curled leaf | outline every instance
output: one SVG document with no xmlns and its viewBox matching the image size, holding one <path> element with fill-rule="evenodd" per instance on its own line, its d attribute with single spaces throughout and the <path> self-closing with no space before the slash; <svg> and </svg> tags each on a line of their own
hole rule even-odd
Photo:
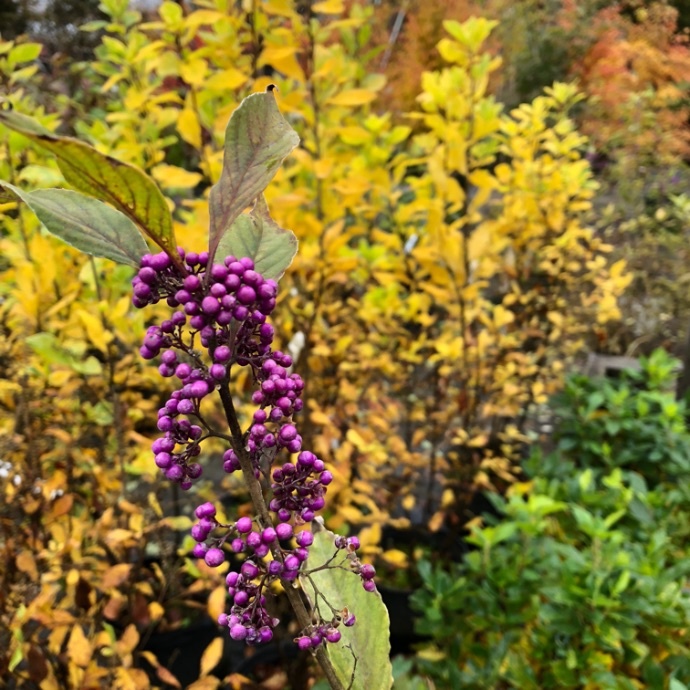
<svg viewBox="0 0 690 690">
<path fill-rule="evenodd" d="M 240 215 L 265 189 L 285 158 L 299 144 L 299 137 L 279 111 L 273 93 L 269 91 L 249 95 L 233 113 L 226 129 L 223 167 L 220 179 L 212 188 L 210 194 L 210 216 L 209 251 L 211 262 L 222 238 Z"/>
</svg>

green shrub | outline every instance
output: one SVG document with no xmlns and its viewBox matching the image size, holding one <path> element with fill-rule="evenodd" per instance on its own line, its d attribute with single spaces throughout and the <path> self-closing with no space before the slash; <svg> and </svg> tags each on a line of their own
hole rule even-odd
<svg viewBox="0 0 690 690">
<path fill-rule="evenodd" d="M 690 471 L 690 436 L 687 432 L 685 421 L 686 409 L 684 404 L 676 401 L 671 393 L 673 375 L 678 363 L 661 350 L 657 350 L 648 358 L 641 359 L 641 369 L 623 371 L 620 379 L 599 380 L 582 376 L 572 376 L 562 392 L 554 400 L 553 409 L 559 420 L 554 436 L 558 462 L 583 468 L 601 469 L 619 467 L 639 473 L 652 488 L 663 481 L 671 481 Z"/>
<path fill-rule="evenodd" d="M 527 467 L 533 481 L 513 486 L 506 499 L 495 501 L 503 518 L 473 529 L 468 541 L 475 549 L 450 570 L 421 563 L 420 570 L 424 585 L 412 598 L 420 614 L 417 630 L 434 641 L 419 653 L 419 668 L 442 687 L 543 689 L 549 688 L 624 689 L 643 688 L 683 690 L 690 682 L 689 616 L 690 594 L 685 587 L 690 560 L 681 553 L 689 511 L 682 486 L 690 479 L 687 462 L 690 435 L 680 424 L 686 408 L 663 389 L 673 369 L 671 360 L 658 352 L 643 363 L 640 373 L 628 373 L 617 382 L 572 378 L 555 406 L 562 418 L 556 430 L 556 451 L 543 460 L 536 453 Z"/>
</svg>

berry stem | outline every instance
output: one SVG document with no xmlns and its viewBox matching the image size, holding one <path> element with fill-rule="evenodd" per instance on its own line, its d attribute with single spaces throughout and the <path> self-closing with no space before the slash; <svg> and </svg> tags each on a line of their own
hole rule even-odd
<svg viewBox="0 0 690 690">
<path fill-rule="evenodd" d="M 228 382 L 224 381 L 219 388 L 219 393 L 232 438 L 232 447 L 239 461 L 244 480 L 250 494 L 251 499 L 262 526 L 267 527 L 273 525 L 264 497 L 259 480 L 255 476 L 251 460 L 244 446 L 242 431 L 236 413 Z M 300 626 L 304 628 L 308 627 L 312 621 L 300 593 L 295 587 L 293 582 L 281 580 L 283 587 Z M 324 647 L 320 646 L 314 652 L 316 658 L 333 690 L 346 690 L 339 679 Z M 274 557 L 281 561 L 283 557 L 279 545 L 275 544 L 271 548 Z"/>
</svg>

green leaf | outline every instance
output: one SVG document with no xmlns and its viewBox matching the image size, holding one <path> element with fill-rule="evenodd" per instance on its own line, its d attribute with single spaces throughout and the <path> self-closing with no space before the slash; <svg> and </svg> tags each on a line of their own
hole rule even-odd
<svg viewBox="0 0 690 690">
<path fill-rule="evenodd" d="M 128 217 L 99 200 L 70 190 L 56 189 L 37 190 L 32 192 L 26 192 L 0 180 L 0 188 L 11 193 L 26 203 L 50 232 L 77 249 L 91 255 L 105 257 L 117 262 L 138 267 L 141 257 L 149 251 L 146 243 L 135 225 Z"/>
<path fill-rule="evenodd" d="M 230 255 L 238 257 L 248 256 L 254 260 L 256 270 L 268 279 L 278 280 L 283 274 L 292 261 L 297 251 L 297 237 L 290 231 L 282 228 L 271 218 L 264 196 L 260 195 L 250 213 L 240 215 L 225 234 L 218 245 L 218 254 L 223 257 Z"/>
<path fill-rule="evenodd" d="M 21 646 L 17 646 L 14 651 L 10 659 L 8 667 L 9 672 L 12 673 L 16 667 L 20 664 L 23 659 L 23 652 Z"/>
<path fill-rule="evenodd" d="M 42 45 L 38 43 L 25 43 L 16 46 L 10 51 L 9 58 L 10 62 L 14 65 L 25 62 L 29 62 L 38 58 L 42 49 Z"/>
<path fill-rule="evenodd" d="M 326 651 L 344 687 L 354 690 L 390 690 L 393 681 L 390 654 L 389 630 L 390 624 L 388 612 L 378 592 L 366 592 L 363 588 L 360 578 L 352 572 L 339 568 L 328 568 L 300 578 L 303 589 L 311 601 L 315 602 L 314 584 L 322 596 L 337 610 L 346 608 L 357 617 L 356 624 L 351 627 L 340 626 L 342 638 L 337 644 L 327 644 Z M 310 549 L 310 555 L 306 564 L 307 570 L 319 567 L 330 559 L 336 551 L 334 544 L 335 534 L 314 523 L 314 542 Z M 333 615 L 319 596 L 318 604 L 324 619 L 329 620 Z M 344 558 L 339 555 L 333 563 L 338 563 Z M 351 685 L 353 667 L 356 674 Z M 353 652 L 357 660 L 355 668 Z"/>
<path fill-rule="evenodd" d="M 221 239 L 240 215 L 264 191 L 285 158 L 299 144 L 299 137 L 280 113 L 272 91 L 249 95 L 233 113 L 227 127 L 225 137 L 223 169 L 219 180 L 211 189 L 209 203 L 210 209 L 209 255 L 211 263 Z"/>
<path fill-rule="evenodd" d="M 169 254 L 175 262 L 180 262 L 176 249 L 176 243 L 172 227 L 172 218 L 164 196 L 153 180 L 141 169 L 101 153 L 86 143 L 70 138 L 55 135 L 30 118 L 13 111 L 0 110 L 0 123 L 30 139 L 56 156 L 58 165 L 68 183 L 83 193 L 109 203 L 128 217 L 141 228 L 144 233 Z"/>
<path fill-rule="evenodd" d="M 95 357 L 90 356 L 85 359 L 79 358 L 60 345 L 55 335 L 47 332 L 40 332 L 26 337 L 25 341 L 40 358 L 49 366 L 60 365 L 70 367 L 76 372 L 83 375 L 100 375 L 103 371 L 100 363 Z"/>
</svg>

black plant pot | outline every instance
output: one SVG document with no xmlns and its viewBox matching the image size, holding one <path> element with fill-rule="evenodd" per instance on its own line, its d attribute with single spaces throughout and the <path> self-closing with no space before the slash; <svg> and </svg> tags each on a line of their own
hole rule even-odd
<svg viewBox="0 0 690 690">
<path fill-rule="evenodd" d="M 172 673 L 184 687 L 199 679 L 200 663 L 204 651 L 215 638 L 220 637 L 224 640 L 223 654 L 219 663 L 212 673 L 220 678 L 231 673 L 244 660 L 245 644 L 235 642 L 220 630 L 217 624 L 209 618 L 184 628 L 152 634 L 141 647 L 139 651 L 150 651 L 155 655 L 160 665 Z M 156 678 L 155 670 L 146 663 L 146 669 L 152 679 Z"/>
</svg>

